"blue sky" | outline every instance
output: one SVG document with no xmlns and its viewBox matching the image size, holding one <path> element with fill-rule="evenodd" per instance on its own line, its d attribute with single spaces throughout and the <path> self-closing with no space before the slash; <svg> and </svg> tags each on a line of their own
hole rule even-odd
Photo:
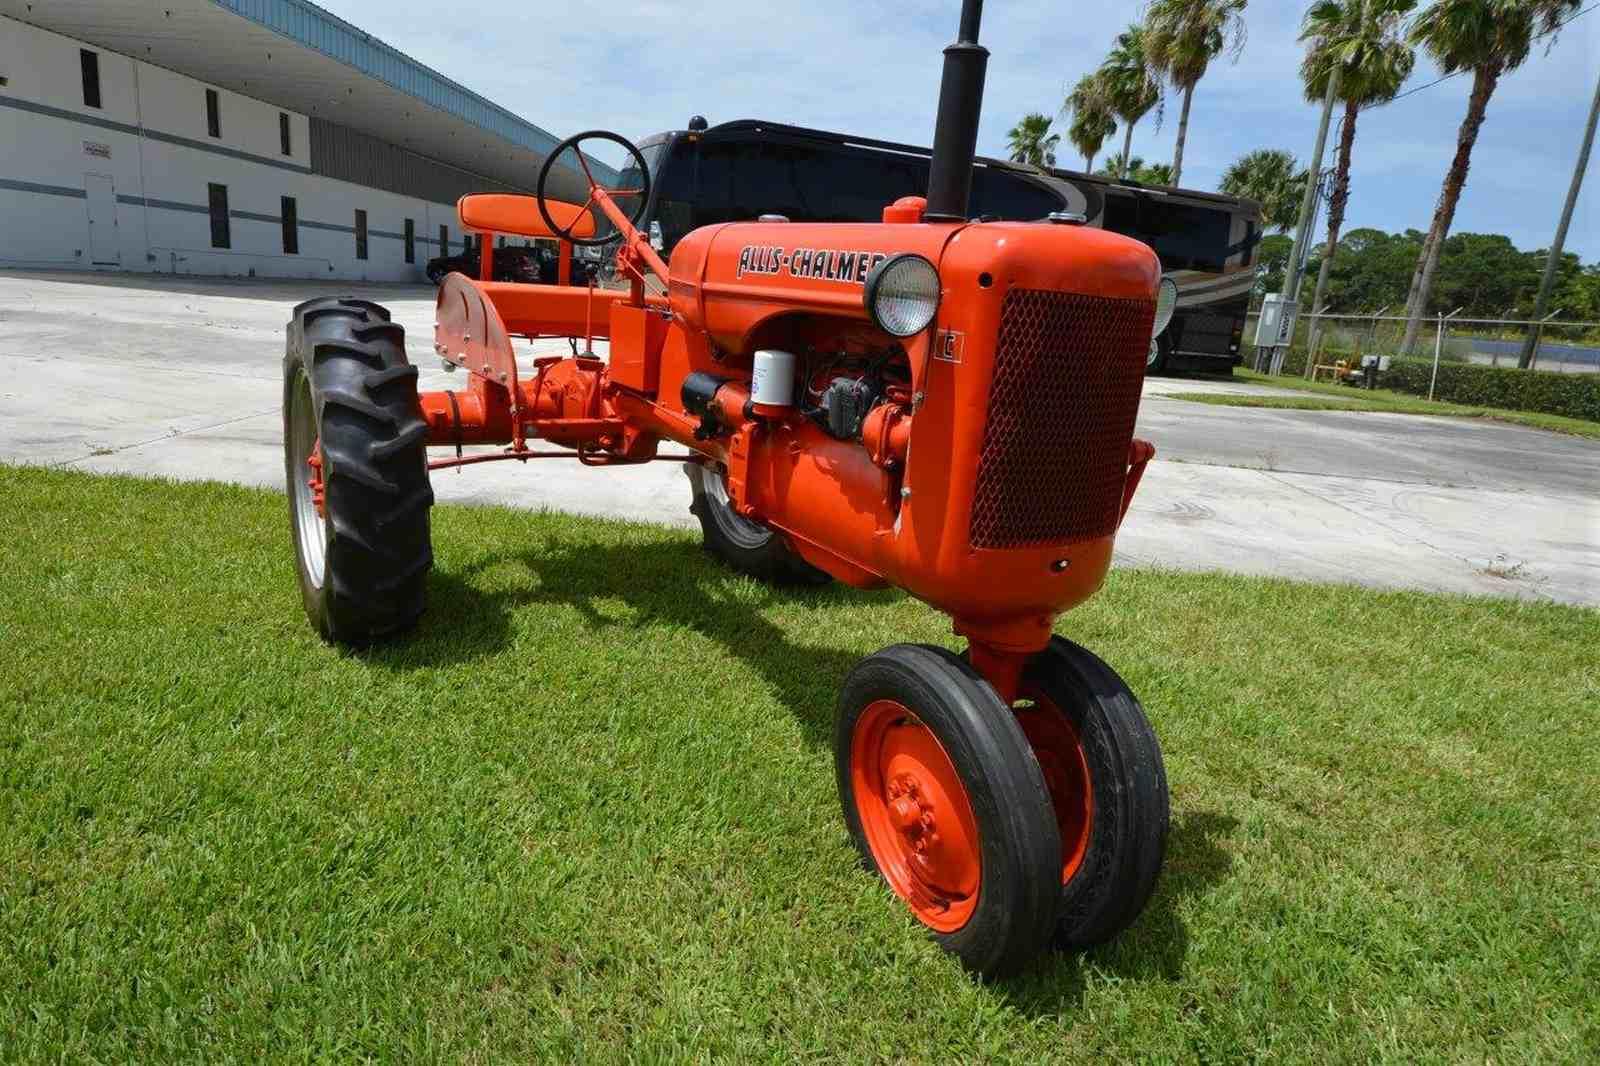
<svg viewBox="0 0 1600 1066">
<path fill-rule="evenodd" d="M 436 0 L 320 0 L 329 10 L 558 136 L 600 126 L 637 139 L 703 114 L 712 122 L 755 117 L 922 144 L 930 143 L 942 49 L 953 37 L 959 2 L 935 4 L 816 0 L 775 4 L 734 0 L 579 3 L 562 0 L 477 0 L 446 22 Z M 1548 245 L 1570 177 L 1600 62 L 1600 9 L 1567 26 L 1547 55 L 1541 45 L 1522 68 L 1502 80 L 1482 129 L 1453 230 L 1506 233 L 1524 249 Z M 1196 92 L 1184 167 L 1184 185 L 1212 190 L 1229 161 L 1255 147 L 1285 148 L 1308 158 L 1315 135 L 1316 107 L 1304 100 L 1298 81 L 1298 24 L 1307 3 L 1251 0 L 1245 49 L 1236 65 L 1220 59 Z M 979 151 L 1003 156 L 1006 130 L 1027 110 L 1055 111 L 1067 86 L 1100 61 L 1116 33 L 1139 13 L 1138 3 L 991 2 L 985 12 L 982 40 L 991 51 Z M 1348 226 L 1426 229 L 1463 112 L 1471 78 L 1463 75 L 1363 115 L 1358 126 Z M 1596 153 L 1566 245 L 1589 262 L 1600 258 L 1600 159 Z M 1150 115 L 1134 131 L 1134 155 L 1170 162 L 1179 102 L 1174 96 L 1159 130 Z M 1439 76 L 1421 55 L 1408 89 Z M 1058 162 L 1082 166 L 1069 145 Z"/>
</svg>

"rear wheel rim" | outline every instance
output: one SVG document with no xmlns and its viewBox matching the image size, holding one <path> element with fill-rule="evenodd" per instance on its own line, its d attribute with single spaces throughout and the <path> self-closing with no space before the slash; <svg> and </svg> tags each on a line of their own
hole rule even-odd
<svg viewBox="0 0 1600 1066">
<path fill-rule="evenodd" d="M 291 466 L 290 491 L 302 567 L 311 586 L 320 590 L 325 579 L 327 537 L 326 520 L 318 505 L 319 486 L 325 483 L 325 461 L 321 450 L 309 377 L 303 368 L 297 371 L 295 386 L 291 393 L 290 432 Z"/>
<path fill-rule="evenodd" d="M 1039 692 L 1025 694 L 1034 702 L 1032 708 L 1017 708 L 1018 720 L 1039 764 L 1055 811 L 1061 843 L 1063 884 L 1070 882 L 1080 869 L 1088 850 L 1094 811 L 1092 781 L 1080 735 L 1070 718 Z"/>
<path fill-rule="evenodd" d="M 977 906 L 981 882 L 980 840 L 970 799 L 950 757 L 931 730 L 909 708 L 895 700 L 878 700 L 868 705 L 858 718 L 852 734 L 851 761 L 852 790 L 862 829 L 874 861 L 893 891 L 907 903 L 918 920 L 937 932 L 955 932 L 967 924 Z"/>
</svg>

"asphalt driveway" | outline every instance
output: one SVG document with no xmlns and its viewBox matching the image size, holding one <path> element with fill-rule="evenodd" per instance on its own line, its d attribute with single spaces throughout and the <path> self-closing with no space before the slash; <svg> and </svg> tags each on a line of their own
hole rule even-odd
<svg viewBox="0 0 1600 1066">
<path fill-rule="evenodd" d="M 1163 394 L 1182 391 L 1262 391 L 1261 386 L 1157 378 L 1147 383 L 1139 429 L 1159 450 L 1118 541 L 1122 564 L 1203 569 L 1600 604 L 1600 442 L 1485 421 L 1349 412 L 1217 407 L 1172 399 Z M 433 290 L 406 286 L 208 280 L 146 275 L 0 273 L 0 462 L 68 465 L 85 469 L 281 486 L 280 373 L 284 323 L 294 302 L 320 295 L 359 295 L 385 303 L 404 327 L 425 388 L 445 387 L 430 350 Z M 689 524 L 687 484 L 671 463 L 602 471 L 550 462 L 526 469 L 499 463 L 436 476 L 440 500 L 500 503 Z"/>
</svg>

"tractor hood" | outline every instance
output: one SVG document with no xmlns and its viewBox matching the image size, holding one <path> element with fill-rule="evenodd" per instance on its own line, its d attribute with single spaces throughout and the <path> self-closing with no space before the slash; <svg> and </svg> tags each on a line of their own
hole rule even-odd
<svg viewBox="0 0 1600 1066">
<path fill-rule="evenodd" d="M 744 353 L 753 334 L 773 318 L 784 315 L 824 315 L 869 322 L 864 302 L 865 281 L 873 268 L 891 256 L 913 252 L 933 262 L 940 270 L 944 308 L 1000 295 L 1011 286 L 1135 300 L 1154 300 L 1160 275 L 1159 261 L 1146 245 L 1113 233 L 1081 226 L 1041 223 L 895 224 L 755 222 L 707 226 L 689 233 L 672 251 L 668 290 L 674 314 L 689 327 L 705 331 L 720 348 L 733 353 Z"/>
</svg>

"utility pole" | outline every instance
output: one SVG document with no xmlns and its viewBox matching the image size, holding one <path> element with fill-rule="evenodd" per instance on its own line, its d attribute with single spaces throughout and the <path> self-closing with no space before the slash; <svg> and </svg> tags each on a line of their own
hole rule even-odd
<svg viewBox="0 0 1600 1066">
<path fill-rule="evenodd" d="M 1563 250 L 1566 236 L 1588 163 L 1595 135 L 1597 119 L 1600 114 L 1600 78 L 1597 78 L 1595 95 L 1562 214 L 1550 249 L 1532 317 L 1536 320 L 1543 318 Z M 1530 326 L 1518 362 L 1519 369 L 1530 369 L 1542 326 Z"/>
<path fill-rule="evenodd" d="M 1284 297 L 1292 307 L 1298 296 L 1302 272 L 1302 260 L 1306 251 L 1313 212 L 1320 183 L 1323 155 L 1343 65 L 1335 63 L 1330 72 L 1312 158 L 1308 168 L 1307 183 L 1301 206 L 1284 289 Z M 1292 347 L 1293 335 L 1292 326 L 1288 339 Z"/>
</svg>

